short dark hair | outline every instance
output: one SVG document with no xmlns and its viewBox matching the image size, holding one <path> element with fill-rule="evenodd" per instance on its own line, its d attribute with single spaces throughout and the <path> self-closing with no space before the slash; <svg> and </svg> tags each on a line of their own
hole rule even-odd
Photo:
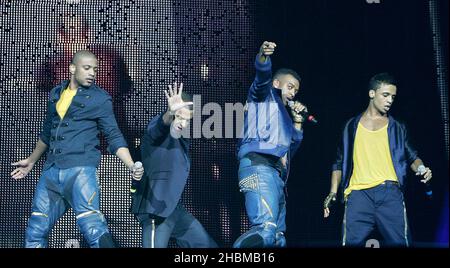
<svg viewBox="0 0 450 268">
<path fill-rule="evenodd" d="M 391 74 L 385 72 L 383 73 L 379 73 L 373 76 L 369 81 L 368 87 L 368 91 L 372 90 L 376 90 L 375 91 L 380 88 L 383 84 L 392 85 L 396 85 L 397 83 L 395 79 Z"/>
<path fill-rule="evenodd" d="M 274 81 L 276 79 L 280 80 L 279 79 L 280 76 L 289 75 L 293 76 L 295 79 L 299 81 L 299 83 L 301 82 L 301 78 L 296 71 L 295 71 L 291 69 L 285 68 L 280 68 L 282 69 L 278 69 L 273 76 Z"/>
<path fill-rule="evenodd" d="M 71 62 L 71 64 L 77 64 L 80 58 L 85 57 L 92 57 L 96 59 L 97 59 L 96 55 L 91 52 L 92 51 L 86 50 L 78 50 L 73 56 Z"/>
</svg>

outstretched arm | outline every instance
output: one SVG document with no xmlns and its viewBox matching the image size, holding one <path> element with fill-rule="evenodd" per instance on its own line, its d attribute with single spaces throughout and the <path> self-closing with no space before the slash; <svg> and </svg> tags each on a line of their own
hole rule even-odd
<svg viewBox="0 0 450 268">
<path fill-rule="evenodd" d="M 273 54 L 275 50 L 276 46 L 276 45 L 274 42 L 264 41 L 260 48 L 260 50 L 258 54 L 258 61 L 262 64 L 266 62 L 269 56 Z"/>
<path fill-rule="evenodd" d="M 269 56 L 273 54 L 275 50 L 276 44 L 272 42 L 265 41 L 261 46 L 259 51 L 256 57 L 255 65 L 256 73 L 255 79 L 253 83 L 250 88 L 248 98 L 249 100 L 258 102 L 259 101 L 263 101 L 268 95 L 272 86 L 272 65 Z"/>
<path fill-rule="evenodd" d="M 172 85 L 168 85 L 168 90 L 164 90 L 168 105 L 168 110 L 161 115 L 153 118 L 149 123 L 146 130 L 147 137 L 155 141 L 168 134 L 170 125 L 174 119 L 175 113 L 180 109 L 193 104 L 193 102 L 183 102 L 182 97 L 183 83 L 180 83 L 179 88 L 176 82 Z"/>
</svg>

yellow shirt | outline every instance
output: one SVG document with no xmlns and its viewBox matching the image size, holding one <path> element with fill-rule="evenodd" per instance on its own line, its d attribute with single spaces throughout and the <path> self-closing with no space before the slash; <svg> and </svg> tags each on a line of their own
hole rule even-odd
<svg viewBox="0 0 450 268">
<path fill-rule="evenodd" d="M 73 90 L 69 88 L 71 87 L 67 87 L 62 93 L 61 96 L 56 105 L 56 109 L 61 119 L 63 119 L 71 103 L 74 96 L 76 95 L 77 91 L 78 90 Z"/>
<path fill-rule="evenodd" d="M 353 171 L 348 188 L 344 192 L 345 197 L 353 190 L 360 190 L 374 187 L 382 183 L 387 180 L 398 181 L 393 164 L 390 152 L 387 129 L 388 124 L 387 124 L 379 130 L 373 131 L 367 129 L 359 122 L 357 129 L 354 143 L 353 158 Z"/>
</svg>

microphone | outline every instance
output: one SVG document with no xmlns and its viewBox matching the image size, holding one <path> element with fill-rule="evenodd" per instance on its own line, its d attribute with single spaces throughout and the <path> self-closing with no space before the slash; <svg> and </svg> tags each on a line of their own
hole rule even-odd
<svg viewBox="0 0 450 268">
<path fill-rule="evenodd" d="M 431 199 L 433 194 L 431 184 L 430 182 L 426 182 L 424 185 L 425 191 L 426 196 Z M 417 172 L 421 173 L 419 174 L 421 175 L 425 173 L 426 171 L 426 169 L 424 165 L 420 165 L 417 169 Z"/>
<path fill-rule="evenodd" d="M 432 188 L 430 183 L 428 182 L 426 183 L 425 184 L 425 193 L 428 198 L 431 199 L 433 194 Z"/>
<path fill-rule="evenodd" d="M 309 121 L 315 124 L 319 123 L 318 122 L 318 120 L 312 115 L 307 112 L 308 111 L 302 110 L 299 114 L 301 115 Z M 288 101 L 288 106 L 292 109 L 293 109 L 295 102 L 293 101 Z"/>
<path fill-rule="evenodd" d="M 130 190 L 131 193 L 135 193 L 139 184 L 140 181 L 142 177 L 136 178 L 133 176 L 132 182 Z M 138 161 L 136 162 L 135 162 L 132 168 L 133 171 L 137 169 L 142 168 L 142 162 Z"/>
</svg>

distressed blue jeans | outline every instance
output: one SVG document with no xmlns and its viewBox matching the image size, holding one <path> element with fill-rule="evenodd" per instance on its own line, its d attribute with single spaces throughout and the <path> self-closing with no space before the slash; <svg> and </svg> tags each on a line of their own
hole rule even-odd
<svg viewBox="0 0 450 268">
<path fill-rule="evenodd" d="M 239 171 L 239 186 L 240 190 L 245 196 L 245 204 L 246 210 L 251 226 L 250 230 L 240 236 L 235 242 L 233 247 L 237 248 L 260 247 L 286 247 L 286 242 L 284 235 L 286 228 L 285 220 L 286 214 L 286 204 L 284 190 L 285 182 L 281 179 L 279 170 L 272 167 L 263 165 L 258 165 L 252 166 L 251 160 L 247 158 L 243 158 L 240 162 Z"/>
<path fill-rule="evenodd" d="M 77 224 L 80 230 L 90 247 L 100 247 L 99 241 L 104 234 L 109 235 L 109 231 L 103 215 L 99 210 L 100 206 L 100 196 L 99 185 L 96 174 L 96 168 L 93 166 L 84 166 L 62 169 L 53 166 L 43 172 L 37 185 L 32 206 L 32 212 L 28 222 L 25 240 L 25 247 L 35 248 L 48 246 L 48 237 L 49 233 L 59 218 L 71 207 L 75 213 Z"/>
</svg>

